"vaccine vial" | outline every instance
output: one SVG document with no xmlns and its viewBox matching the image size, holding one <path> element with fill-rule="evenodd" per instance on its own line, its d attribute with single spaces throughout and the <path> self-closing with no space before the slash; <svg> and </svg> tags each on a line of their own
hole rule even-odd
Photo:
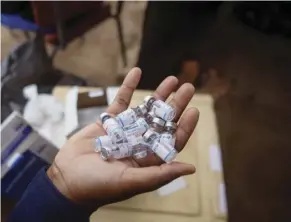
<svg viewBox="0 0 291 222">
<path fill-rule="evenodd" d="M 100 155 L 103 160 L 108 160 L 109 158 L 120 159 L 124 158 L 129 157 L 132 155 L 132 148 L 129 144 L 125 143 L 121 143 L 123 144 L 118 144 L 118 146 L 110 147 L 112 148 L 106 147 L 102 147 L 100 151 Z"/>
<path fill-rule="evenodd" d="M 115 143 L 121 143 L 125 141 L 125 137 L 124 132 L 122 128 L 117 121 L 113 118 L 107 113 L 102 113 L 100 116 L 103 126 L 108 135 L 110 136 L 114 144 Z"/>
<path fill-rule="evenodd" d="M 155 115 L 165 120 L 166 121 L 172 121 L 174 118 L 176 114 L 176 113 L 175 109 L 163 101 L 161 100 L 157 100 L 152 96 L 146 96 L 144 100 L 144 103 L 147 108 L 155 113 Z"/>
<path fill-rule="evenodd" d="M 128 109 L 121 113 L 116 116 L 115 118 L 122 127 L 129 125 L 133 123 L 140 117 L 145 117 L 143 116 L 147 113 L 147 109 L 146 106 L 142 104 L 143 105 L 140 105 L 135 108 Z"/>
<path fill-rule="evenodd" d="M 165 143 L 159 141 L 159 135 L 155 132 L 150 129 L 143 135 L 144 140 L 148 143 L 153 152 L 158 156 L 164 161 L 167 163 L 169 163 L 173 161 L 176 157 L 177 156 L 177 152 L 174 147 L 169 144 L 165 144 Z"/>
<path fill-rule="evenodd" d="M 175 139 L 176 141 L 175 133 L 177 128 L 177 124 L 174 122 L 166 122 L 165 126 L 165 130 L 162 134 L 161 132 L 160 141 L 161 142 L 162 142 L 166 144 L 170 144 L 171 146 L 175 147 Z"/>
<path fill-rule="evenodd" d="M 105 136 L 101 136 L 95 139 L 95 152 L 100 152 L 102 147 L 107 147 L 112 148 L 114 145 L 110 137 L 106 135 Z"/>
<path fill-rule="evenodd" d="M 145 119 L 148 124 L 151 124 L 153 120 L 156 116 L 153 111 L 151 111 L 145 114 Z"/>
<path fill-rule="evenodd" d="M 147 123 L 144 118 L 140 118 L 134 123 L 130 124 L 130 125 L 123 128 L 124 132 L 126 136 L 131 135 L 141 135 L 147 131 L 150 127 Z"/>
<path fill-rule="evenodd" d="M 151 126 L 151 129 L 159 133 L 163 131 L 165 123 L 166 123 L 163 119 L 156 117 L 154 117 L 150 126 Z"/>
</svg>

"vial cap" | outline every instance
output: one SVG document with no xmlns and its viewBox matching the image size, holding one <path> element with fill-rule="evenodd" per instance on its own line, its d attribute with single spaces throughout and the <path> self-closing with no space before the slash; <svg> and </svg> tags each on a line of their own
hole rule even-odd
<svg viewBox="0 0 291 222">
<path fill-rule="evenodd" d="M 143 137 L 145 141 L 146 142 L 147 142 L 153 139 L 157 138 L 157 133 L 153 131 L 150 129 L 149 129 L 144 133 Z"/>
<path fill-rule="evenodd" d="M 145 115 L 147 112 L 147 107 L 143 104 L 142 104 L 138 106 L 140 109 L 143 115 Z"/>
<path fill-rule="evenodd" d="M 108 160 L 110 156 L 111 153 L 109 149 L 107 148 L 102 147 L 100 151 L 101 157 L 103 160 Z"/>
<path fill-rule="evenodd" d="M 167 123 L 166 121 L 165 127 L 170 128 L 176 130 L 177 128 L 177 124 L 174 122 L 172 122 L 168 121 Z"/>
<path fill-rule="evenodd" d="M 112 117 L 107 113 L 105 112 L 100 115 L 101 122 L 103 119 L 103 118 L 108 117 Z"/>
<path fill-rule="evenodd" d="M 155 117 L 154 119 L 153 117 L 152 123 L 155 123 L 162 127 L 165 125 L 165 120 L 161 119 L 162 118 Z"/>
<path fill-rule="evenodd" d="M 150 100 L 154 99 L 154 97 L 152 96 L 147 96 L 144 98 L 144 102 L 146 106 L 147 106 Z"/>
</svg>

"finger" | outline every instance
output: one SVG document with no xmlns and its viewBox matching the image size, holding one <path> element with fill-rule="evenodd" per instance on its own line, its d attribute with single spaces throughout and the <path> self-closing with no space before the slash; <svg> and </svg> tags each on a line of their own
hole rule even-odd
<svg viewBox="0 0 291 222">
<path fill-rule="evenodd" d="M 128 168 L 125 172 L 122 178 L 125 184 L 129 184 L 131 189 L 133 189 L 140 193 L 152 191 L 166 184 L 179 177 L 186 175 L 193 174 L 195 171 L 195 167 L 192 165 L 178 162 L 174 162 L 170 164 L 163 164 L 159 166 L 153 166 L 141 168 Z"/>
<path fill-rule="evenodd" d="M 114 100 L 112 104 L 108 107 L 107 112 L 115 115 L 127 109 L 130 103 L 133 94 L 140 80 L 141 76 L 141 71 L 139 68 L 135 67 L 136 68 L 131 69 L 125 78 Z"/>
<path fill-rule="evenodd" d="M 175 91 L 176 88 L 178 84 L 178 79 L 174 76 L 170 76 L 168 77 L 162 81 L 162 82 L 157 88 L 153 94 L 153 96 L 157 99 L 165 101 L 173 91 Z"/>
<path fill-rule="evenodd" d="M 170 105 L 175 108 L 176 112 L 176 115 L 174 121 L 177 121 L 180 117 L 184 110 L 187 106 L 190 101 L 194 95 L 195 89 L 193 85 L 189 83 L 185 83 L 178 89 L 173 98 L 169 101 L 169 105 Z"/>
<path fill-rule="evenodd" d="M 176 148 L 179 153 L 184 147 L 191 136 L 197 124 L 199 117 L 199 113 L 198 109 L 194 108 L 189 108 L 183 115 L 180 120 L 178 126 L 176 133 Z"/>
</svg>

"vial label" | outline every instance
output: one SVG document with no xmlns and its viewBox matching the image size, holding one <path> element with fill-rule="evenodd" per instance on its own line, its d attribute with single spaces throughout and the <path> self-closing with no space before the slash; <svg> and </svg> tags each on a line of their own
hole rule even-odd
<svg viewBox="0 0 291 222">
<path fill-rule="evenodd" d="M 158 100 L 153 103 L 152 111 L 156 114 L 154 115 L 156 115 L 161 118 L 167 121 L 172 121 L 174 118 L 176 113 L 174 108 L 164 102 L 160 100 Z"/>
<path fill-rule="evenodd" d="M 166 162 L 170 162 L 176 158 L 177 153 L 175 149 L 169 145 L 161 143 L 157 141 L 153 144 L 152 149 L 162 160 Z"/>
<path fill-rule="evenodd" d="M 113 147 L 113 145 L 112 141 L 110 137 L 105 135 L 106 136 L 101 136 L 95 139 L 95 152 L 100 152 L 102 147 L 111 148 Z"/>
<path fill-rule="evenodd" d="M 137 120 L 137 116 L 133 109 L 128 109 L 123 112 L 119 114 L 115 117 L 119 124 L 123 127 L 129 125 L 133 123 Z"/>
<path fill-rule="evenodd" d="M 124 127 L 124 131 L 128 133 L 126 134 L 130 134 L 141 135 L 147 131 L 148 128 L 149 130 L 149 125 L 147 123 L 144 119 L 141 118 L 139 119 L 134 123 L 126 127 Z"/>
<path fill-rule="evenodd" d="M 117 149 L 115 150 L 113 150 L 113 157 L 117 159 L 120 159 L 128 157 L 132 155 L 132 147 L 127 143 L 121 143 L 123 144 L 119 144 Z"/>
<path fill-rule="evenodd" d="M 111 118 L 107 120 L 103 123 L 103 126 L 108 135 L 110 136 L 115 143 L 119 143 L 123 141 L 124 139 L 124 134 L 123 130 L 115 119 Z"/>
<path fill-rule="evenodd" d="M 168 133 L 163 133 L 160 138 L 160 142 L 167 143 L 165 144 L 169 144 L 174 147 L 175 145 L 175 138 L 172 134 Z"/>
</svg>

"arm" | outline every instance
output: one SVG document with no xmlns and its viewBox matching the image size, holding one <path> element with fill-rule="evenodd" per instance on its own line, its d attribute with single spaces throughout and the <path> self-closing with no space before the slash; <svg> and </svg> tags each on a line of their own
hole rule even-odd
<svg viewBox="0 0 291 222">
<path fill-rule="evenodd" d="M 87 126 L 71 137 L 60 150 L 55 158 L 54 162 L 47 171 L 43 170 L 39 172 L 35 179 L 31 182 L 21 200 L 10 217 L 10 221 L 87 221 L 92 212 L 102 206 L 120 201 L 125 200 L 139 194 L 155 190 L 177 178 L 186 175 L 195 173 L 195 167 L 189 164 L 177 162 L 176 161 L 169 164 L 163 163 L 158 157 L 151 153 L 146 158 L 140 159 L 135 159 L 130 157 L 118 160 L 112 159 L 108 161 L 102 160 L 98 153 L 94 152 L 94 140 L 98 137 L 106 134 L 100 122 L 96 122 Z M 180 152 L 184 147 L 195 128 L 199 114 L 197 108 L 190 108 L 184 111 L 194 94 L 194 87 L 190 84 L 185 83 L 179 88 L 169 104 L 176 109 L 176 116 L 174 121 L 179 121 L 178 127 L 176 131 L 176 149 Z M 126 77 L 113 103 L 108 107 L 107 112 L 113 115 L 117 115 L 127 109 L 134 91 L 141 77 L 141 71 L 137 68 L 133 68 Z M 156 99 L 166 100 L 177 86 L 178 82 L 176 77 L 170 76 L 164 80 L 153 94 Z"/>
<path fill-rule="evenodd" d="M 82 221 L 89 221 L 90 211 L 79 205 L 72 202 L 62 195 L 49 178 L 46 172 L 46 168 L 42 168 L 37 174 L 27 188 L 21 199 L 13 211 L 7 221 L 39 221 L 37 222 L 46 221 L 52 221 L 56 222 L 60 221 L 69 221 L 73 222 Z"/>
</svg>

